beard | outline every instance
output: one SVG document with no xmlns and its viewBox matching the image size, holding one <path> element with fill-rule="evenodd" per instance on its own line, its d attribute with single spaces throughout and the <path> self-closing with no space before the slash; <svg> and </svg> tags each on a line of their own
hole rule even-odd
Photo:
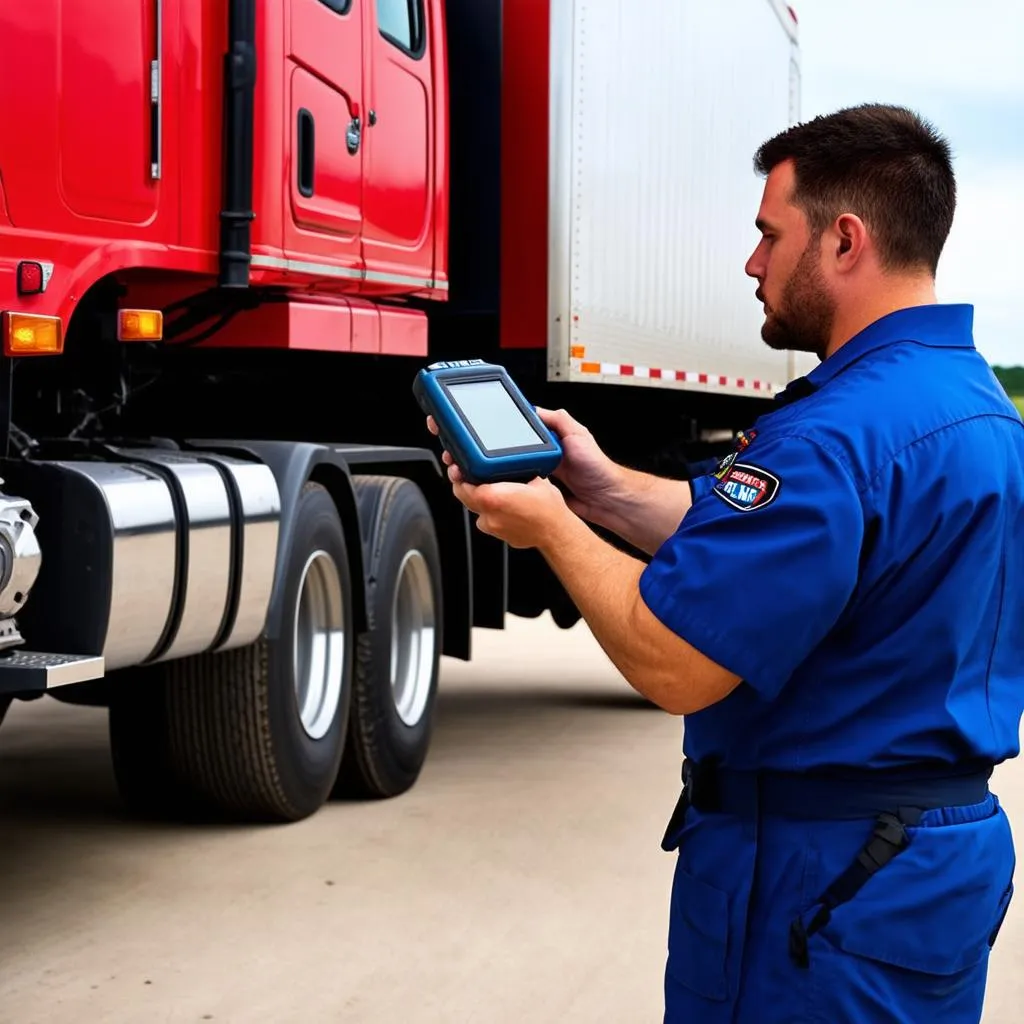
<svg viewBox="0 0 1024 1024">
<path fill-rule="evenodd" d="M 807 245 L 783 290 L 781 298 L 776 307 L 766 306 L 766 317 L 761 333 L 763 340 L 772 350 L 810 352 L 824 360 L 835 315 L 835 303 L 827 290 L 816 252 L 817 246 L 812 242 Z M 757 297 L 764 301 L 759 288 Z"/>
</svg>

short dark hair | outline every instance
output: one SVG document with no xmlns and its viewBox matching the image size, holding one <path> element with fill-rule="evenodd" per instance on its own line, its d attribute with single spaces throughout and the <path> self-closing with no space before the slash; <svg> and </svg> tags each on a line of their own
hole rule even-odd
<svg viewBox="0 0 1024 1024">
<path fill-rule="evenodd" d="M 837 111 L 794 126 L 763 143 L 754 157 L 755 170 L 764 176 L 785 160 L 793 160 L 796 180 L 792 201 L 803 210 L 816 237 L 844 211 L 855 214 L 863 219 L 876 242 L 884 268 L 891 270 L 928 269 L 933 276 L 954 219 L 956 188 L 950 145 L 927 121 L 904 107 L 869 103 Z"/>
</svg>

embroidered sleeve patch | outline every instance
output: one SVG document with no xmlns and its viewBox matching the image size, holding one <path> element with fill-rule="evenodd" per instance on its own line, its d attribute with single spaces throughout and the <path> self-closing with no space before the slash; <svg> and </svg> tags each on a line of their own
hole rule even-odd
<svg viewBox="0 0 1024 1024">
<path fill-rule="evenodd" d="M 745 512 L 764 508 L 776 499 L 782 483 L 778 477 L 758 466 L 734 461 L 713 488 L 713 493 L 720 499 L 737 510 Z"/>
</svg>

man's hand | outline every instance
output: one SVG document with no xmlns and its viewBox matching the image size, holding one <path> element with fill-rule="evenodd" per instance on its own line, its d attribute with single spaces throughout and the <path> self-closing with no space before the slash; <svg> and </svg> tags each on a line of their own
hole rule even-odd
<svg viewBox="0 0 1024 1024">
<path fill-rule="evenodd" d="M 567 505 L 562 493 L 548 481 L 538 478 L 527 484 L 499 483 L 476 486 L 466 483 L 455 466 L 449 466 L 449 473 L 455 496 L 465 507 L 478 516 L 477 527 L 481 532 L 498 538 L 514 548 L 548 548 L 563 533 L 568 522 L 577 518 Z"/>
<path fill-rule="evenodd" d="M 536 413 L 543 423 L 558 437 L 563 449 L 562 461 L 552 475 L 563 483 L 571 493 L 566 498 L 567 505 L 579 516 L 585 520 L 603 525 L 624 489 L 625 470 L 612 461 L 600 448 L 590 431 L 563 410 L 555 411 L 537 408 Z M 449 477 L 455 484 L 463 479 L 449 452 L 445 451 L 441 458 L 449 470 Z M 436 436 L 439 432 L 436 422 L 428 416 L 427 429 Z"/>
<path fill-rule="evenodd" d="M 598 642 L 629 685 L 671 714 L 691 714 L 724 698 L 740 683 L 739 677 L 715 663 L 660 623 L 640 597 L 639 582 L 644 564 L 603 542 L 570 508 L 558 487 L 538 478 L 528 484 L 499 483 L 476 486 L 467 483 L 447 452 L 443 456 L 456 498 L 478 518 L 476 527 L 516 548 L 536 548 L 547 561 L 579 609 Z M 432 420 L 428 426 L 436 433 Z"/>
<path fill-rule="evenodd" d="M 568 508 L 582 519 L 612 531 L 638 549 L 652 555 L 675 530 L 691 505 L 692 491 L 686 481 L 665 480 L 619 466 L 602 451 L 590 431 L 564 411 L 537 410 L 538 416 L 559 439 L 563 447 L 564 456 L 553 476 L 564 484 L 570 492 L 563 501 Z M 453 485 L 462 482 L 463 478 L 450 453 L 444 451 L 441 456 Z M 432 417 L 427 417 L 427 428 L 436 437 L 440 431 Z"/>
<path fill-rule="evenodd" d="M 605 525 L 605 520 L 611 516 L 626 487 L 625 478 L 627 472 L 604 453 L 589 430 L 563 410 L 553 411 L 538 408 L 536 412 L 544 424 L 558 437 L 563 448 L 563 458 L 553 475 L 571 491 L 566 503 L 578 516 L 590 522 Z"/>
</svg>

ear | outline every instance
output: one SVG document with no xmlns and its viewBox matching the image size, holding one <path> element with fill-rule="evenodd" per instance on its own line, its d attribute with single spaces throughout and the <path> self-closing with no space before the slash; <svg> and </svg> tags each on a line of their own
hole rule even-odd
<svg viewBox="0 0 1024 1024">
<path fill-rule="evenodd" d="M 869 235 L 864 222 L 855 214 L 843 214 L 834 221 L 832 232 L 833 236 L 832 241 L 834 246 L 830 254 L 835 262 L 836 270 L 841 273 L 849 273 L 861 262 L 869 246 Z"/>
</svg>

